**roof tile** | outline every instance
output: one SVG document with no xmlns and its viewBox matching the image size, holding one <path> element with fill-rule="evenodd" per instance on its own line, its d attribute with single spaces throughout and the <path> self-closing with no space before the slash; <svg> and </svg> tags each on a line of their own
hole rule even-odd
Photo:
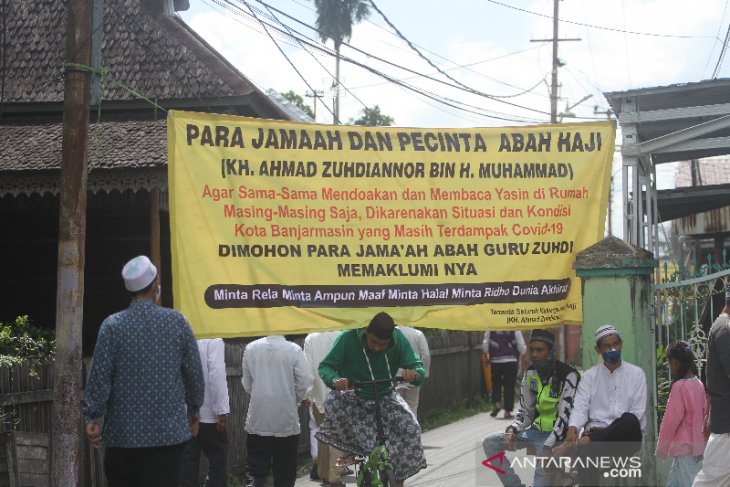
<svg viewBox="0 0 730 487">
<path fill-rule="evenodd" d="M 109 169 L 158 167 L 167 165 L 167 143 L 166 120 L 153 121 L 114 121 L 91 124 L 89 130 L 88 156 L 90 169 Z M 0 140 L 0 171 L 18 171 L 55 170 L 60 169 L 61 163 L 62 133 L 62 123 L 49 123 L 40 125 L 3 125 Z"/>
<path fill-rule="evenodd" d="M 246 78 L 203 41 L 177 17 L 151 16 L 139 11 L 139 0 L 106 0 L 101 64 L 107 69 L 111 78 L 148 97 L 189 98 L 216 96 L 242 95 L 254 88 Z M 6 4 L 6 38 L 14 40 L 8 45 L 3 74 L 5 79 L 4 102 L 57 102 L 63 100 L 63 80 L 62 71 L 65 55 L 66 2 L 42 0 L 15 0 Z M 106 100 L 129 100 L 135 97 L 117 83 L 105 82 L 102 97 Z M 204 46 L 197 54 L 189 46 Z M 211 60 L 218 64 L 218 69 L 211 69 Z M 208 58 L 202 59 L 199 52 L 204 52 Z"/>
</svg>

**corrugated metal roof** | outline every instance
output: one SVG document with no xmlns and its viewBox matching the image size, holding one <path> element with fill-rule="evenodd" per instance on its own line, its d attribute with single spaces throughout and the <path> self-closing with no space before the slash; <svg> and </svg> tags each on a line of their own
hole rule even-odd
<svg viewBox="0 0 730 487">
<path fill-rule="evenodd" d="M 698 82 L 603 93 L 616 114 L 622 127 L 629 126 L 636 128 L 636 136 L 631 144 L 624 139 L 622 151 L 632 149 L 631 145 L 640 146 L 655 141 L 675 139 L 683 143 L 670 143 L 660 144 L 660 149 L 648 151 L 654 164 L 724 155 L 730 153 L 726 137 L 730 137 L 730 124 L 718 123 L 730 116 L 730 79 L 717 79 Z M 708 124 L 715 121 L 717 127 L 710 132 L 691 136 L 686 139 L 677 136 Z"/>
</svg>

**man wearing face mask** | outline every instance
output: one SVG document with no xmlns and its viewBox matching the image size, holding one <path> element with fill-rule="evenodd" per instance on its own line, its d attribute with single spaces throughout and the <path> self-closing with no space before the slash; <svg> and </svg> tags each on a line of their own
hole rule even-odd
<svg viewBox="0 0 730 487">
<path fill-rule="evenodd" d="M 580 377 L 575 368 L 556 359 L 554 349 L 554 335 L 547 330 L 535 329 L 531 333 L 528 345 L 528 353 L 532 364 L 526 371 L 522 380 L 520 406 L 513 422 L 503 433 L 496 432 L 487 436 L 483 442 L 483 446 L 486 456 L 490 458 L 505 450 L 513 451 L 531 447 L 544 458 L 551 456 L 553 447 L 556 443 L 564 440 L 568 426 L 568 421 L 573 405 L 573 401 Z M 498 477 L 504 486 L 519 486 L 524 485 L 506 461 L 499 467 L 506 472 Z M 533 487 L 542 487 L 551 485 L 549 474 L 537 461 L 533 483 Z"/>
<path fill-rule="evenodd" d="M 84 394 L 85 435 L 93 447 L 105 443 L 104 467 L 108 486 L 177 487 L 180 459 L 184 443 L 198 432 L 199 410 L 204 400 L 202 369 L 197 343 L 188 322 L 180 312 L 156 305 L 160 289 L 157 269 L 146 256 L 137 256 L 122 268 L 122 278 L 131 298 L 130 307 L 106 318 L 100 327 Z M 104 419 L 103 430 L 99 424 L 102 415 Z"/>
<path fill-rule="evenodd" d="M 621 359 L 622 341 L 617 329 L 611 323 L 599 327 L 595 333 L 596 351 L 603 359 L 603 363 L 596 365 L 585 372 L 576 394 L 574 408 L 569 421 L 569 427 L 565 443 L 566 447 L 579 446 L 578 455 L 583 457 L 633 453 L 625 451 L 625 445 L 621 445 L 624 451 L 612 452 L 609 442 L 635 442 L 638 451 L 646 425 L 647 384 L 645 375 L 642 369 Z M 597 485 L 599 472 L 594 468 L 579 468 L 580 485 Z M 578 434 L 583 427 L 583 435 L 579 438 Z"/>
</svg>

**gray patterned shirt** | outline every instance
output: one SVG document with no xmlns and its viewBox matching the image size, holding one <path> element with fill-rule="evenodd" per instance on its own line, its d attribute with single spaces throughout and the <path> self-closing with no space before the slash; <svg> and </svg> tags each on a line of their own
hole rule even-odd
<svg viewBox="0 0 730 487">
<path fill-rule="evenodd" d="M 107 447 L 136 448 L 179 444 L 190 438 L 187 415 L 197 415 L 204 398 L 202 372 L 197 343 L 188 322 L 180 312 L 158 306 L 148 299 L 137 299 L 125 310 L 114 314 L 105 319 L 100 329 L 85 390 L 83 411 L 86 424 L 104 415 L 102 438 Z"/>
</svg>

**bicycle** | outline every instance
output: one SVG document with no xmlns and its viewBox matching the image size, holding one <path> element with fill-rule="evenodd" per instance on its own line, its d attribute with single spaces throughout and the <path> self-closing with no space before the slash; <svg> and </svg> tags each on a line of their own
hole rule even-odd
<svg viewBox="0 0 730 487">
<path fill-rule="evenodd" d="M 397 483 L 393 466 L 389 458 L 383 426 L 380 407 L 380 401 L 381 397 L 377 386 L 384 383 L 393 383 L 403 381 L 402 376 L 392 378 L 361 381 L 353 381 L 351 384 L 353 388 L 362 388 L 370 385 L 373 389 L 374 396 L 376 427 L 376 445 L 367 455 L 356 455 L 354 458 L 357 471 L 356 478 L 356 486 L 361 487 L 396 487 Z"/>
</svg>

